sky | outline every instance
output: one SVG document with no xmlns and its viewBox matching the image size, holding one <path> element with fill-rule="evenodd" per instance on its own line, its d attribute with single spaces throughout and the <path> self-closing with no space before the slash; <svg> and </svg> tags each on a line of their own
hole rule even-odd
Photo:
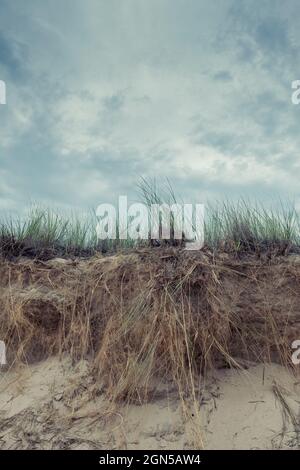
<svg viewBox="0 0 300 470">
<path fill-rule="evenodd" d="M 83 209 L 92 208 L 103 202 L 114 202 L 119 195 L 126 195 L 134 201 L 137 196 L 137 184 L 141 176 L 163 182 L 168 178 L 177 194 L 186 201 L 201 203 L 214 200 L 250 198 L 266 201 L 276 198 L 290 198 L 300 207 L 299 177 L 300 173 L 300 107 L 291 103 L 291 82 L 300 78 L 300 10 L 298 0 L 124 0 L 0 0 L 0 79 L 6 82 L 6 105 L 0 105 L 0 210 L 21 211 L 30 204 L 35 203 L 53 207 Z"/>
</svg>

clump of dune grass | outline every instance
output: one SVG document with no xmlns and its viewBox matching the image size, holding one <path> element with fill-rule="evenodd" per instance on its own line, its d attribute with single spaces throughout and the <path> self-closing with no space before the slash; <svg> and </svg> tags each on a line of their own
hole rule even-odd
<svg viewBox="0 0 300 470">
<path fill-rule="evenodd" d="M 98 240 L 96 231 L 97 219 L 93 211 L 87 214 L 80 215 L 75 213 L 63 214 L 48 208 L 33 206 L 24 217 L 18 217 L 7 216 L 0 221 L 0 255 L 10 258 L 25 256 L 33 258 L 48 259 L 59 257 L 84 257 L 91 256 L 97 252 L 105 253 L 114 251 L 117 249 L 129 247 L 134 245 L 133 241 L 121 240 Z"/>
<path fill-rule="evenodd" d="M 117 236 L 115 240 L 98 240 L 96 231 L 97 219 L 94 211 L 87 214 L 63 214 L 49 208 L 33 207 L 24 218 L 9 216 L 0 220 L 0 253 L 3 257 L 14 258 L 20 256 L 26 256 L 34 258 L 49 259 L 56 257 L 82 257 L 91 256 L 97 253 L 111 253 L 126 249 L 136 248 L 142 246 L 174 246 L 183 249 L 185 242 L 185 235 L 182 231 L 180 239 L 175 239 L 174 213 L 170 213 L 170 235 L 168 239 L 151 240 L 150 233 L 147 240 L 121 239 L 117 223 Z M 237 254 L 252 253 L 260 254 L 266 252 L 274 254 L 283 254 L 299 250 L 300 242 L 300 222 L 299 215 L 293 204 L 280 202 L 267 207 L 260 203 L 241 199 L 236 202 L 208 203 L 205 206 L 204 235 L 204 249 L 229 252 Z M 162 231 L 162 218 L 165 209 L 164 205 L 171 206 L 179 202 L 169 181 L 163 186 L 157 185 L 156 181 L 142 178 L 137 186 L 140 201 L 144 203 L 149 209 L 153 203 L 162 207 L 160 214 L 160 236 Z"/>
<path fill-rule="evenodd" d="M 205 239 L 206 245 L 214 249 L 221 249 L 238 252 L 260 252 L 272 249 L 276 250 L 282 254 L 292 249 L 296 249 L 299 245 L 300 241 L 299 234 L 299 215 L 292 204 L 277 203 L 275 208 L 271 207 L 267 209 L 261 204 L 240 199 L 236 204 L 228 202 L 208 206 L 205 222 Z"/>
<path fill-rule="evenodd" d="M 208 202 L 205 207 L 204 234 L 205 245 L 208 249 L 238 253 L 251 252 L 262 252 L 272 250 L 281 254 L 297 249 L 300 244 L 300 222 L 299 215 L 293 204 L 279 201 L 272 206 L 266 207 L 261 203 L 240 198 L 237 202 L 228 201 L 212 203 Z M 166 204 L 170 206 L 177 204 L 178 200 L 169 181 L 162 187 L 158 186 L 155 180 L 148 180 L 142 178 L 138 186 L 141 199 L 149 208 L 153 203 L 162 206 Z M 165 241 L 169 245 L 175 246 L 179 244 L 174 239 L 174 219 L 171 214 L 171 238 Z M 182 231 L 182 239 L 185 240 L 185 235 Z M 192 227 L 196 232 L 196 226 Z"/>
<path fill-rule="evenodd" d="M 2 255 L 22 256 L 58 256 L 64 253 L 71 254 L 86 250 L 91 251 L 94 245 L 94 241 L 90 234 L 88 221 L 83 218 L 80 219 L 75 216 L 67 218 L 52 210 L 38 207 L 32 207 L 24 218 L 8 216 L 1 222 L 0 229 L 0 245 Z"/>
</svg>

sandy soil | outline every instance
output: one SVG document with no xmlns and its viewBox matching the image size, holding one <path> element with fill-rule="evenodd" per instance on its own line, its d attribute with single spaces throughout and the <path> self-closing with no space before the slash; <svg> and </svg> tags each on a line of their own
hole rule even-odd
<svg viewBox="0 0 300 470">
<path fill-rule="evenodd" d="M 186 409 L 193 410 L 194 402 L 180 400 L 175 389 L 165 384 L 159 388 L 159 392 L 150 404 L 123 406 L 109 404 L 92 382 L 88 363 L 83 361 L 74 367 L 68 358 L 60 362 L 53 358 L 36 365 L 12 371 L 0 371 L 0 449 L 169 449 L 200 448 L 202 444 L 208 449 L 243 449 L 300 448 L 300 379 L 291 375 L 279 365 L 254 366 L 242 371 L 234 369 L 226 369 L 215 371 L 197 393 L 197 405 L 200 410 L 200 422 L 191 411 L 187 414 Z"/>
</svg>

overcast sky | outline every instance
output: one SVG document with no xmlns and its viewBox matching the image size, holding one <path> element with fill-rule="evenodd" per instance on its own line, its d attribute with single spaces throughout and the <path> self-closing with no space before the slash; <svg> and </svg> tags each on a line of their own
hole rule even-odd
<svg viewBox="0 0 300 470">
<path fill-rule="evenodd" d="M 276 1 L 246 0 L 0 0 L 0 79 L 7 83 L 7 105 L 0 105 L 0 209 L 19 210 L 33 201 L 57 207 L 86 208 L 114 200 L 121 193 L 134 198 L 136 183 L 140 176 L 161 178 L 169 177 L 176 191 L 186 199 L 201 202 L 218 198 L 254 197 L 265 200 L 275 197 L 292 198 L 300 205 L 300 107 L 291 103 L 291 82 L 300 78 L 300 6 L 298 0 Z"/>
</svg>

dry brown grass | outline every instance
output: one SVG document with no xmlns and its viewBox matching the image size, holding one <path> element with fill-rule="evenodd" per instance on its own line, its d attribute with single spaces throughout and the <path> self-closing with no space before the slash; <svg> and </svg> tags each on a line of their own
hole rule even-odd
<svg viewBox="0 0 300 470">
<path fill-rule="evenodd" d="M 22 259 L 17 262 L 2 261 L 0 267 L 0 338 L 6 342 L 10 364 L 17 362 L 32 362 L 56 354 L 69 353 L 74 360 L 87 357 L 92 361 L 95 380 L 111 400 L 145 401 L 154 396 L 159 380 L 176 382 L 181 397 L 192 396 L 194 405 L 185 407 L 186 415 L 197 415 L 196 398 L 200 376 L 208 369 L 221 366 L 242 367 L 243 360 L 276 361 L 290 366 L 290 345 L 299 332 L 300 318 L 298 307 L 300 298 L 300 265 L 296 256 L 262 260 L 250 255 L 241 260 L 220 254 L 216 257 L 209 252 L 188 252 L 174 248 L 153 250 L 143 249 L 107 257 L 98 256 L 87 260 L 54 260 L 46 262 Z"/>
</svg>

